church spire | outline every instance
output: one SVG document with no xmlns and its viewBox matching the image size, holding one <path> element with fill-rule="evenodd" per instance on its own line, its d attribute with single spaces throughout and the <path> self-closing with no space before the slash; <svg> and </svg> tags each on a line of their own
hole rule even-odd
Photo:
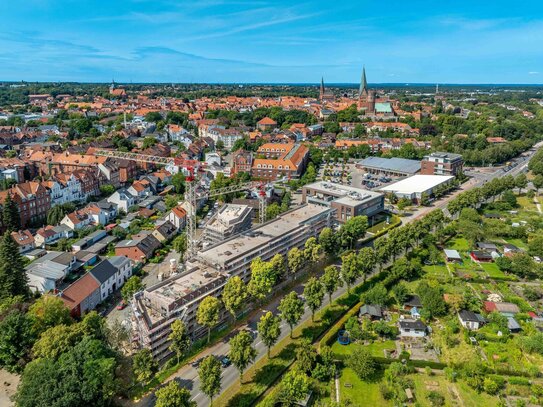
<svg viewBox="0 0 543 407">
<path fill-rule="evenodd" d="M 364 65 L 362 73 L 360 86 L 359 93 L 359 97 L 361 97 L 363 95 L 368 93 L 367 79 L 366 78 L 365 66 Z"/>
<path fill-rule="evenodd" d="M 324 86 L 324 82 L 323 77 L 321 77 L 320 92 L 320 100 L 322 100 L 324 96 L 325 90 Z"/>
</svg>

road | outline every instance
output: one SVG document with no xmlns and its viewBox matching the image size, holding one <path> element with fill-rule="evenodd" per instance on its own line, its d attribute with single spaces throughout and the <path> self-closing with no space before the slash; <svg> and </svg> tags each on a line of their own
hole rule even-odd
<svg viewBox="0 0 543 407">
<path fill-rule="evenodd" d="M 435 209 L 445 209 L 449 201 L 463 191 L 480 186 L 494 178 L 507 175 L 517 175 L 526 170 L 529 159 L 533 153 L 528 156 L 516 158 L 517 165 L 511 170 L 505 173 L 501 167 L 491 172 L 486 169 L 468 173 L 472 178 L 458 190 L 429 207 L 421 208 L 410 216 L 402 219 L 403 223 L 409 223 Z M 176 380 L 184 387 L 190 390 L 192 399 L 200 407 L 209 406 L 209 399 L 200 390 L 197 369 L 189 363 L 180 369 L 167 380 Z M 281 298 L 277 298 L 263 309 L 251 315 L 246 324 L 238 329 L 249 329 L 256 332 L 256 326 L 262 314 L 268 311 L 276 312 Z M 238 332 L 234 331 L 228 337 L 199 354 L 197 358 L 213 355 L 220 357 L 228 354 L 229 350 L 228 340 Z M 240 375 L 234 366 L 230 366 L 222 371 L 222 382 L 221 393 L 235 383 Z M 257 335 L 254 346 L 257 352 L 256 362 L 266 355 L 267 349 Z M 154 406 L 154 395 L 147 395 L 134 405 L 140 407 Z M 286 337 L 290 331 L 288 325 L 282 321 L 281 328 L 281 335 L 279 341 Z M 306 310 L 298 325 L 303 324 L 311 318 L 310 310 Z M 346 293 L 346 287 L 342 287 L 333 294 L 333 300 Z M 299 294 L 303 293 L 303 283 L 293 289 Z M 543 146 L 543 142 L 536 144 L 538 148 Z M 356 284 L 363 283 L 361 278 Z M 323 306 L 329 305 L 326 301 Z"/>
</svg>

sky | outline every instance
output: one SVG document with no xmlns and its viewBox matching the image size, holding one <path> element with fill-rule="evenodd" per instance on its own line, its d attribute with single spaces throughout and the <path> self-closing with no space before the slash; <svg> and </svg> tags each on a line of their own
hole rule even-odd
<svg viewBox="0 0 543 407">
<path fill-rule="evenodd" d="M 0 0 L 0 81 L 26 81 L 133 82 L 218 83 L 318 83 L 323 76 L 325 83 L 357 83 L 364 65 L 369 83 L 476 83 L 543 84 L 543 0 L 505 1 L 501 0 L 365 1 L 206 0 Z"/>
</svg>

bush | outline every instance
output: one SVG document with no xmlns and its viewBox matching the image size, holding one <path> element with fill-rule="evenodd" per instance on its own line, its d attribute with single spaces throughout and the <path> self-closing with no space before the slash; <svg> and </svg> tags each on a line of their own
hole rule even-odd
<svg viewBox="0 0 543 407">
<path fill-rule="evenodd" d="M 430 391 L 427 396 L 428 401 L 430 402 L 432 406 L 437 407 L 443 406 L 445 404 L 445 400 L 444 396 L 440 393 L 436 391 Z"/>
</svg>

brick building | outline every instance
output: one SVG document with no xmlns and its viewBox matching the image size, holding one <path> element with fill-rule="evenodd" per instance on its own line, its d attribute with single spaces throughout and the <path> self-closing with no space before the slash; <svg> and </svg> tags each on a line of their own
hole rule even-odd
<svg viewBox="0 0 543 407">
<path fill-rule="evenodd" d="M 252 165 L 251 174 L 253 177 L 265 180 L 276 180 L 282 177 L 293 178 L 299 178 L 305 170 L 309 157 L 309 149 L 305 146 L 301 144 L 289 143 L 284 144 L 274 143 L 265 143 L 257 150 L 257 157 L 266 157 L 264 158 L 255 158 Z"/>
</svg>

